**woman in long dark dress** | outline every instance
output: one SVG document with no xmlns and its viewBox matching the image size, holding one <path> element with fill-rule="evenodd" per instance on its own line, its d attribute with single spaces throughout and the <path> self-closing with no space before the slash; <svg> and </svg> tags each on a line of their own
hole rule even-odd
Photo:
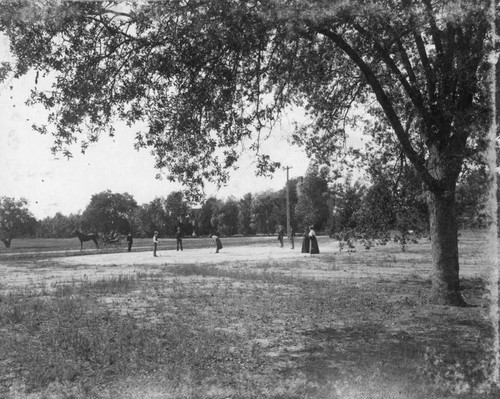
<svg viewBox="0 0 500 399">
<path fill-rule="evenodd" d="M 310 243 L 309 232 L 307 228 L 306 228 L 304 232 L 303 238 L 302 245 L 301 253 L 309 253 L 310 247 Z"/>
<path fill-rule="evenodd" d="M 309 231 L 310 249 L 310 254 L 319 254 L 319 249 L 317 240 L 315 232 L 313 228 L 313 226 L 311 226 Z"/>
</svg>

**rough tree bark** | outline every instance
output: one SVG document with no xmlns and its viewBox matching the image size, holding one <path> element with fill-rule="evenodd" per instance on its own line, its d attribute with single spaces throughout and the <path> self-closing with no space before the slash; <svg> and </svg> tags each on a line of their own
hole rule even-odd
<svg viewBox="0 0 500 399">
<path fill-rule="evenodd" d="M 431 250 L 433 262 L 433 271 L 431 275 L 432 284 L 431 295 L 430 299 L 432 303 L 444 305 L 467 306 L 460 292 L 458 241 L 457 232 L 458 228 L 456 213 L 455 191 L 447 191 L 440 194 L 429 192 L 428 204 L 429 202 Z"/>
<path fill-rule="evenodd" d="M 438 143 L 430 146 L 429 150 L 428 169 L 436 184 L 429 188 L 428 196 L 431 248 L 431 252 L 433 263 L 433 270 L 431 274 L 432 287 L 430 299 L 433 304 L 461 306 L 467 305 L 461 294 L 459 274 L 458 227 L 456 205 L 456 184 L 463 160 L 458 154 L 457 149 L 459 145 L 458 140 L 448 140 L 449 145 L 444 148 Z"/>
</svg>

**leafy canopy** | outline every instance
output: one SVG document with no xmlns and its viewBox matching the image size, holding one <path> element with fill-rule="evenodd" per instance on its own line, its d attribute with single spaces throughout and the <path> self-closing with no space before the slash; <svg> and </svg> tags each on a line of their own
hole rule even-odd
<svg viewBox="0 0 500 399">
<path fill-rule="evenodd" d="M 117 193 L 113 193 L 109 190 L 96 194 L 92 195 L 91 199 L 82 215 L 82 222 L 84 226 L 91 231 L 103 232 L 107 234 L 113 231 L 123 234 L 127 234 L 130 230 L 130 222 L 132 213 L 138 206 L 136 201 L 130 194 L 126 193 L 121 194 Z"/>
<path fill-rule="evenodd" d="M 201 187 L 207 179 L 223 184 L 246 142 L 258 155 L 258 167 L 262 172 L 273 171 L 277 165 L 265 154 L 260 153 L 260 141 L 283 112 L 295 107 L 305 110 L 311 123 L 296 130 L 295 141 L 306 146 L 311 154 L 328 159 L 343 147 L 346 125 L 356 122 L 351 111 L 356 104 L 377 102 L 380 112 L 401 144 L 402 150 L 432 191 L 448 190 L 449 181 L 456 181 L 463 158 L 477 149 L 488 114 L 486 95 L 486 65 L 489 1 L 415 0 L 330 1 L 312 0 L 211 0 L 173 0 L 157 2 L 73 2 L 16 0 L 1 3 L 0 30 L 8 33 L 17 62 L 13 70 L 17 77 L 34 68 L 38 79 L 51 79 L 53 85 L 48 91 L 39 86 L 33 91 L 31 102 L 43 104 L 50 111 L 49 124 L 35 128 L 43 133 L 52 132 L 55 142 L 53 150 L 70 154 L 69 148 L 80 139 L 83 149 L 105 132 L 114 135 L 113 120 L 122 119 L 141 128 L 137 135 L 137 146 L 150 148 L 156 156 L 156 166 L 192 188 Z"/>
<path fill-rule="evenodd" d="M 6 247 L 10 247 L 10 243 L 13 238 L 25 236 L 34 233 L 36 229 L 37 223 L 35 218 L 27 207 L 28 203 L 24 198 L 19 199 L 3 196 L 0 199 L 0 240 L 4 243 Z"/>
</svg>

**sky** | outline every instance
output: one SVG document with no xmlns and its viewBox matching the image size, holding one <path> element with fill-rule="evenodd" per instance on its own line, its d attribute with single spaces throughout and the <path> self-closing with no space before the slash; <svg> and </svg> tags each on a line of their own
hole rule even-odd
<svg viewBox="0 0 500 399">
<path fill-rule="evenodd" d="M 81 154 L 77 148 L 73 152 L 73 158 L 67 159 L 60 154 L 55 156 L 50 151 L 53 141 L 52 137 L 39 134 L 32 129 L 32 124 L 46 121 L 47 113 L 43 108 L 28 107 L 24 104 L 34 83 L 34 77 L 30 75 L 18 80 L 8 80 L 0 85 L 0 196 L 28 199 L 30 211 L 39 219 L 61 213 L 65 215 L 82 212 L 90 201 L 92 195 L 107 190 L 117 193 L 130 193 L 139 204 L 148 203 L 156 197 L 166 197 L 170 192 L 182 189 L 179 184 L 154 178 L 158 172 L 154 167 L 154 159 L 147 149 L 135 150 L 133 146 L 135 129 L 128 128 L 122 123 L 117 123 L 117 135 L 113 138 L 103 136 L 99 141 L 88 148 L 85 154 Z M 232 173 L 229 183 L 219 190 L 214 186 L 207 187 L 206 193 L 222 199 L 232 196 L 240 198 L 247 192 L 255 193 L 283 188 L 286 182 L 286 172 L 282 170 L 276 172 L 273 178 L 255 177 L 253 159 L 250 155 L 243 155 L 237 171 Z M 304 151 L 287 143 L 291 132 L 291 121 L 300 116 L 288 115 L 263 147 L 263 151 L 290 168 L 290 178 L 304 175 L 309 162 Z M 0 61 L 11 61 L 7 38 L 0 36 Z"/>
</svg>

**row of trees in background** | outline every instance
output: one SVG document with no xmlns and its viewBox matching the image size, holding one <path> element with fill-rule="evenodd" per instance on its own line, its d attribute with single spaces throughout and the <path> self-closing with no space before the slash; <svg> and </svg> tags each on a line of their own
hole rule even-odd
<svg viewBox="0 0 500 399">
<path fill-rule="evenodd" d="M 200 207 L 192 207 L 181 192 L 172 192 L 166 197 L 158 197 L 148 203 L 139 205 L 129 193 L 113 193 L 109 190 L 94 195 L 83 212 L 66 216 L 60 213 L 37 221 L 29 210 L 27 201 L 4 197 L 0 198 L 0 238 L 7 248 L 13 238 L 32 236 L 43 238 L 66 238 L 74 235 L 75 230 L 108 234 L 113 231 L 123 235 L 130 232 L 137 237 L 149 237 L 157 230 L 162 237 L 172 236 L 179 226 L 185 236 L 204 236 L 216 233 L 224 236 L 266 234 L 275 234 L 279 225 L 286 227 L 286 188 L 276 191 L 268 191 L 256 194 L 248 193 L 239 198 L 231 197 L 224 200 L 213 197 L 208 198 Z M 404 234 L 407 230 L 425 231 L 429 222 L 425 194 L 411 167 L 403 166 L 398 174 L 384 173 L 380 168 L 368 169 L 369 183 L 347 178 L 341 183 L 332 182 L 329 168 L 312 163 L 304 177 L 289 180 L 291 224 L 296 234 L 300 235 L 307 226 L 313 225 L 317 231 L 341 238 L 364 235 L 372 237 L 394 230 Z M 483 227 L 487 222 L 482 207 L 486 177 L 481 168 L 465 172 L 457 190 L 459 217 L 471 227 Z"/>
</svg>

